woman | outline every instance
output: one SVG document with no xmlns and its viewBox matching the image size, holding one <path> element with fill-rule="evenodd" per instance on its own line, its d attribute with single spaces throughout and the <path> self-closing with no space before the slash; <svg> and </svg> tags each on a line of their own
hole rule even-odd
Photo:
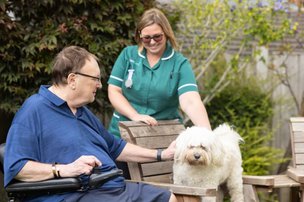
<svg viewBox="0 0 304 202">
<path fill-rule="evenodd" d="M 135 35 L 135 39 L 138 45 L 126 47 L 121 53 L 115 63 L 108 81 L 108 93 L 109 99 L 115 110 L 110 124 L 109 131 L 116 136 L 120 137 L 118 125 L 119 121 L 133 120 L 134 121 L 141 121 L 149 125 L 157 125 L 157 120 L 181 119 L 179 112 L 179 105 L 184 112 L 189 116 L 194 125 L 205 127 L 211 129 L 207 113 L 200 97 L 192 67 L 188 60 L 180 53 L 176 51 L 177 45 L 173 31 L 165 15 L 159 9 L 153 8 L 144 13 L 137 25 Z"/>
</svg>

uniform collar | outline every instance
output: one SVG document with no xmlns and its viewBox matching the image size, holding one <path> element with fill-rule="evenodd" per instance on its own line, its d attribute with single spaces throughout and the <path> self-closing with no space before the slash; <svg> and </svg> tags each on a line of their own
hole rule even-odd
<svg viewBox="0 0 304 202">
<path fill-rule="evenodd" d="M 169 42 L 167 42 L 166 45 L 166 49 L 163 54 L 161 58 L 161 60 L 168 60 L 173 57 L 173 56 L 175 52 L 173 48 L 171 46 Z M 146 58 L 146 50 L 144 47 L 143 49 L 140 53 L 140 51 L 138 51 L 138 55 L 143 58 Z"/>
</svg>

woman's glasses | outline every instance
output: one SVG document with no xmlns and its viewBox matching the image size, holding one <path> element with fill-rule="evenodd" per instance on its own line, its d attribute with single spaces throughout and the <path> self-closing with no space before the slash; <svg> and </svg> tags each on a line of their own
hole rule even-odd
<svg viewBox="0 0 304 202">
<path fill-rule="evenodd" d="M 140 38 L 142 42 L 148 44 L 150 43 L 152 39 L 156 42 L 160 42 L 163 38 L 163 33 L 160 34 L 150 35 L 141 36 L 143 37 Z"/>
</svg>

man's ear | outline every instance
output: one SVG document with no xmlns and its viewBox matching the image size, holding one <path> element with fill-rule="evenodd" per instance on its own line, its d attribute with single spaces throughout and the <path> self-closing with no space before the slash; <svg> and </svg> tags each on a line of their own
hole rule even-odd
<svg viewBox="0 0 304 202">
<path fill-rule="evenodd" d="M 76 86 L 76 74 L 72 73 L 70 73 L 67 78 L 66 81 L 67 79 L 67 85 L 73 90 L 75 90 Z"/>
</svg>

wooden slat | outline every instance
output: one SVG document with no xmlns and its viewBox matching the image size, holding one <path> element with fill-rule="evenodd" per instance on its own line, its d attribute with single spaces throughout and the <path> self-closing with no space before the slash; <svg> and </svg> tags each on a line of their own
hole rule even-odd
<svg viewBox="0 0 304 202">
<path fill-rule="evenodd" d="M 304 154 L 304 143 L 294 143 L 294 150 L 295 148 L 294 152 L 297 154 Z"/>
<path fill-rule="evenodd" d="M 300 183 L 296 182 L 290 178 L 286 175 L 274 175 L 275 182 L 274 184 L 274 188 L 295 187 L 300 187 L 301 185 Z"/>
<path fill-rule="evenodd" d="M 184 131 L 184 126 L 182 125 L 159 125 L 157 126 L 146 126 L 136 127 L 132 128 L 132 134 L 134 138 L 141 137 L 162 136 L 167 135 L 172 135 L 179 134 L 183 129 Z"/>
<path fill-rule="evenodd" d="M 142 169 L 142 173 L 145 178 L 145 176 L 156 175 L 160 175 L 169 173 L 173 173 L 172 172 L 173 161 L 163 161 L 165 162 L 160 162 L 146 163 L 141 165 Z"/>
<path fill-rule="evenodd" d="M 178 195 L 195 196 L 200 196 L 198 197 L 204 196 L 211 197 L 215 197 L 217 192 L 217 187 L 203 188 L 199 187 L 195 187 L 179 185 L 164 183 L 150 182 L 146 181 L 142 183 L 144 183 L 153 185 L 159 187 L 169 190 L 173 193 Z M 125 180 L 128 182 L 133 182 L 137 183 L 137 181 L 131 180 Z"/>
<path fill-rule="evenodd" d="M 304 131 L 295 131 L 293 132 L 294 140 L 293 142 L 298 143 L 302 143 L 300 142 L 304 143 Z"/>
<path fill-rule="evenodd" d="M 140 137 L 155 136 L 159 136 L 168 135 L 179 134 L 182 130 L 186 129 L 185 128 L 182 123 L 178 122 L 178 120 L 174 120 L 170 121 L 159 121 L 157 126 L 149 126 L 146 124 L 139 122 L 129 121 L 125 121 L 119 122 L 119 126 L 127 130 L 133 130 L 131 131 L 127 131 L 135 138 Z"/>
<path fill-rule="evenodd" d="M 295 162 L 296 166 L 299 165 L 303 165 L 304 163 L 304 154 L 295 154 Z"/>
<path fill-rule="evenodd" d="M 186 195 L 205 196 L 215 196 L 216 194 L 217 187 L 204 188 L 187 186 L 170 184 L 164 183 L 146 182 L 144 182 L 150 184 L 167 189 L 173 192 L 173 193 Z"/>
<path fill-rule="evenodd" d="M 144 176 L 143 181 L 154 182 L 164 183 L 168 183 L 172 184 L 173 182 L 173 174 L 171 173 L 172 174 L 168 174 L 153 176 L 145 177 Z"/>
<path fill-rule="evenodd" d="M 289 167 L 287 171 L 287 175 L 291 178 L 300 183 L 304 183 L 304 169 L 298 168 Z"/>
<path fill-rule="evenodd" d="M 122 138 L 125 140 L 130 143 L 136 144 L 136 140 L 132 137 L 134 136 L 130 136 L 128 131 L 127 130 L 127 129 L 120 127 L 119 126 L 120 133 Z"/>
<path fill-rule="evenodd" d="M 290 117 L 291 122 L 304 122 L 304 117 Z"/>
<path fill-rule="evenodd" d="M 119 121 L 119 126 L 123 127 L 124 128 L 135 127 L 142 126 L 146 126 L 148 125 L 142 122 L 132 121 L 121 121 L 120 123 Z M 158 124 L 159 126 L 164 125 L 179 125 L 181 124 L 178 119 L 174 119 L 176 120 L 164 120 L 158 121 Z"/>
<path fill-rule="evenodd" d="M 295 168 L 303 169 L 304 171 L 304 164 L 300 165 L 299 165 Z"/>
<path fill-rule="evenodd" d="M 166 135 L 165 139 L 163 134 L 163 136 L 159 136 L 155 137 L 155 136 L 152 137 L 136 138 L 136 144 L 147 148 L 155 149 L 162 148 L 160 149 L 167 148 L 170 144 L 171 142 L 177 138 L 178 134 L 174 134 L 176 135 Z"/>
<path fill-rule="evenodd" d="M 139 181 L 142 181 L 141 168 L 139 164 L 137 163 L 131 162 L 126 163 L 128 164 L 128 167 L 129 171 L 133 171 L 129 173 L 131 174 L 130 175 L 131 179 Z"/>
<path fill-rule="evenodd" d="M 274 177 L 272 176 L 254 176 L 244 175 L 243 178 L 243 183 L 246 184 L 256 185 L 265 186 L 274 186 Z"/>
<path fill-rule="evenodd" d="M 246 184 L 250 184 L 259 187 L 264 187 L 264 186 L 272 188 L 295 187 L 300 187 L 301 185 L 301 184 L 293 180 L 286 175 L 276 175 L 258 176 L 252 176 L 244 175 L 243 178 L 243 183 Z"/>
<path fill-rule="evenodd" d="M 292 123 L 292 118 L 290 118 L 289 128 L 290 134 L 290 142 L 291 146 L 292 158 L 291 162 L 293 167 L 296 167 L 295 154 L 295 145 L 294 140 L 295 138 L 292 124 L 293 122 Z"/>
<path fill-rule="evenodd" d="M 304 131 L 304 123 L 303 125 L 304 122 L 292 122 L 292 127 L 293 131 Z"/>
</svg>

